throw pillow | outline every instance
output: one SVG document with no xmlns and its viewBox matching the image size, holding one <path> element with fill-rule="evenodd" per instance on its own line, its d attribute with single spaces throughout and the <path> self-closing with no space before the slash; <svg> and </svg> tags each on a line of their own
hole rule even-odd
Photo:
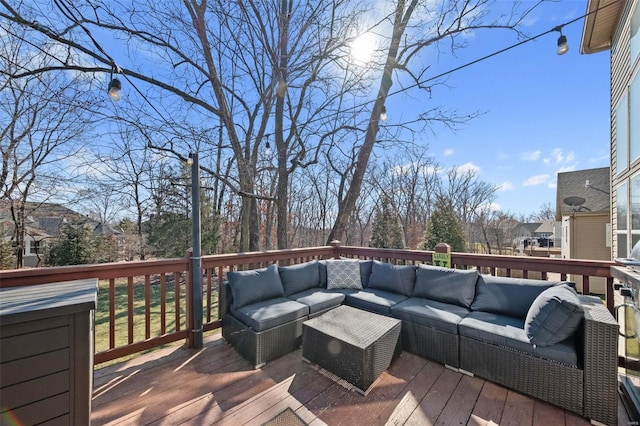
<svg viewBox="0 0 640 426">
<path fill-rule="evenodd" d="M 574 290 L 567 285 L 559 285 L 546 290 L 537 297 L 529 310 L 525 322 L 525 331 L 531 343 L 540 346 L 549 346 L 560 342 L 571 336 L 579 327 L 583 318 L 583 309 L 578 296 Z"/>
<path fill-rule="evenodd" d="M 357 259 L 350 259 L 346 260 L 326 260 L 327 278 L 327 289 L 362 289 L 362 286 L 360 274 L 360 261 Z"/>
<path fill-rule="evenodd" d="M 477 270 L 459 270 L 451 268 L 446 268 L 420 264 L 416 272 L 416 282 L 413 297 L 419 297 L 470 308 L 475 295 L 476 280 L 478 275 Z"/>
<path fill-rule="evenodd" d="M 280 266 L 278 269 L 284 290 L 285 296 L 287 296 L 312 288 L 320 287 L 320 280 L 319 265 L 317 259 L 304 263 L 287 266 Z"/>
<path fill-rule="evenodd" d="M 410 297 L 413 293 L 416 273 L 413 265 L 395 265 L 375 260 L 374 259 L 368 283 L 368 288 L 373 288 L 400 294 Z"/>
<path fill-rule="evenodd" d="M 277 265 L 272 265 L 266 268 L 242 271 L 231 271 L 227 273 L 227 276 L 232 295 L 232 305 L 235 310 L 247 305 L 274 298 L 284 297 L 284 291 L 278 271 Z"/>
</svg>

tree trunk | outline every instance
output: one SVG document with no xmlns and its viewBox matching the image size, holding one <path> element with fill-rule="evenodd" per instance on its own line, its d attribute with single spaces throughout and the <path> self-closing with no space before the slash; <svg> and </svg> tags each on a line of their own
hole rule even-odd
<svg viewBox="0 0 640 426">
<path fill-rule="evenodd" d="M 364 142 L 359 151 L 353 177 L 344 199 L 339 202 L 339 208 L 336 221 L 328 237 L 327 244 L 334 240 L 344 239 L 350 217 L 355 207 L 356 202 L 360 195 L 364 177 L 379 128 L 380 115 L 390 89 L 393 83 L 392 76 L 396 63 L 400 42 L 415 6 L 418 0 L 412 0 L 406 12 L 404 11 L 405 1 L 399 0 L 396 5 L 393 34 L 378 93 L 369 121 Z"/>
<path fill-rule="evenodd" d="M 278 71 L 280 80 L 276 91 L 275 116 L 275 140 L 277 151 L 277 168 L 278 172 L 276 193 L 277 225 L 277 249 L 288 249 L 288 206 L 289 174 L 287 168 L 287 147 L 284 138 L 284 130 L 283 122 L 288 73 L 288 30 L 290 17 L 289 12 L 290 9 L 288 4 L 292 0 L 281 0 L 280 20 L 279 27 L 280 31 L 279 38 L 279 58 Z"/>
</svg>

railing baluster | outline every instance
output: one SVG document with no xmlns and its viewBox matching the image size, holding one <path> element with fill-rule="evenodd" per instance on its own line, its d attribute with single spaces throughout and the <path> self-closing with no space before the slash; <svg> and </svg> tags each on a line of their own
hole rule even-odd
<svg viewBox="0 0 640 426">
<path fill-rule="evenodd" d="M 164 272 L 160 274 L 160 319 L 161 323 L 160 330 L 160 334 L 163 335 L 167 333 L 166 326 L 166 302 L 167 304 L 166 297 L 166 276 Z"/>
<path fill-rule="evenodd" d="M 115 324 L 116 318 L 115 313 L 116 301 L 115 297 L 116 293 L 115 286 L 115 278 L 110 278 L 109 281 L 109 349 L 115 348 Z"/>
<path fill-rule="evenodd" d="M 128 343 L 132 344 L 134 340 L 134 285 L 133 276 L 129 276 L 127 281 L 128 291 L 127 315 L 128 321 Z"/>
<path fill-rule="evenodd" d="M 590 294 L 590 288 L 589 284 L 590 278 L 588 275 L 584 275 L 582 276 L 583 290 L 583 294 L 588 295 Z"/>
<path fill-rule="evenodd" d="M 223 307 L 223 303 L 227 302 L 222 298 L 227 296 L 223 295 L 222 292 L 223 285 L 222 285 L 224 278 L 223 273 L 224 275 L 224 267 L 220 266 L 218 268 L 217 281 L 218 303 L 218 319 L 222 318 Z"/>
<path fill-rule="evenodd" d="M 181 285 L 180 287 L 181 274 L 175 271 L 174 276 L 174 286 L 175 298 L 174 302 L 175 314 L 175 331 L 181 331 L 181 317 L 180 312 L 181 314 Z"/>
<path fill-rule="evenodd" d="M 144 283 L 145 287 L 145 339 L 149 339 L 151 336 L 151 289 L 150 276 L 145 274 L 145 279 Z"/>
<path fill-rule="evenodd" d="M 212 287 L 212 268 L 207 268 L 206 271 L 206 318 L 207 322 L 211 322 L 211 309 Z"/>
</svg>

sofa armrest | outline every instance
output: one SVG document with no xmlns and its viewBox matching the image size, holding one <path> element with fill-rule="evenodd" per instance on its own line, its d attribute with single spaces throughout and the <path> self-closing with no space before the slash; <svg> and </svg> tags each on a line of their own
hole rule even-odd
<svg viewBox="0 0 640 426">
<path fill-rule="evenodd" d="M 584 364 L 584 417 L 606 424 L 617 424 L 617 403 L 618 333 L 618 324 L 606 307 L 599 298 L 591 296 L 579 296 L 584 310 L 584 340 L 583 344 Z"/>
</svg>

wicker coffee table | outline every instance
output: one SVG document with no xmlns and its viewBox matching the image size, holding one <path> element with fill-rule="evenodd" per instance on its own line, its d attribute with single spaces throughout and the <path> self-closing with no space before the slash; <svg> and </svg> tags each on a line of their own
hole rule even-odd
<svg viewBox="0 0 640 426">
<path fill-rule="evenodd" d="M 319 366 L 352 384 L 358 392 L 364 394 L 382 372 L 388 368 L 394 356 L 400 351 L 399 339 L 401 328 L 400 320 L 376 314 L 347 306 L 340 306 L 318 317 L 303 322 L 303 338 L 302 355 L 305 360 Z"/>
</svg>

